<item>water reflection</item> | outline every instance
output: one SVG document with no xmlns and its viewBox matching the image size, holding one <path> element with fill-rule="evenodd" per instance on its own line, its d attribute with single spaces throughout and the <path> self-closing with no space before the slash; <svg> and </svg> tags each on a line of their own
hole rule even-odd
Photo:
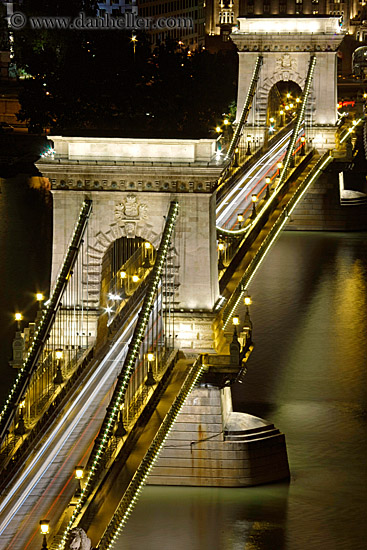
<svg viewBox="0 0 367 550">
<path fill-rule="evenodd" d="M 288 488 L 288 484 L 277 484 L 277 485 L 245 489 L 174 488 L 146 487 L 143 495 L 130 519 L 117 547 L 126 550 L 141 548 L 149 548 L 149 550 L 188 550 L 200 550 L 204 549 L 219 550 L 253 550 L 265 547 L 271 542 L 279 550 L 285 548 L 284 537 Z"/>
<path fill-rule="evenodd" d="M 251 314 L 254 325 L 255 348 L 244 383 L 235 387 L 233 392 L 236 408 L 271 420 L 286 434 L 291 474 L 291 485 L 272 485 L 247 489 L 146 488 L 117 546 L 118 550 L 129 548 L 213 550 L 360 550 L 365 549 L 367 504 L 366 431 L 367 281 L 367 240 L 365 234 L 284 233 L 264 263 L 249 290 L 253 300 Z"/>
</svg>

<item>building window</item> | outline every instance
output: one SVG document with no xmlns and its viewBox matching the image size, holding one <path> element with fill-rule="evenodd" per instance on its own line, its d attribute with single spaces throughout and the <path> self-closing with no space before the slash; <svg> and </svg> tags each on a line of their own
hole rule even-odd
<svg viewBox="0 0 367 550">
<path fill-rule="evenodd" d="M 287 13 L 287 0 L 279 0 L 279 12 L 280 14 L 284 14 Z"/>
<path fill-rule="evenodd" d="M 303 0 L 296 0 L 296 4 L 295 11 L 296 14 L 302 14 L 303 12 Z"/>
</svg>

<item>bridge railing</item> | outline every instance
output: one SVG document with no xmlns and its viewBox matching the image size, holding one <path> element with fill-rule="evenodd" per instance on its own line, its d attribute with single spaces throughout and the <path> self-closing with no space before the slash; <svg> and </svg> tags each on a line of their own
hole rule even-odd
<svg viewBox="0 0 367 550">
<path fill-rule="evenodd" d="M 83 302 L 75 303 L 75 280 L 81 281 L 81 262 L 78 263 L 79 253 L 83 246 L 83 239 L 92 207 L 92 200 L 85 199 L 62 266 L 50 299 L 39 313 L 35 324 L 34 335 L 30 337 L 25 359 L 19 371 L 1 414 L 0 431 L 3 458 L 8 454 L 5 448 L 14 450 L 30 428 L 40 412 L 60 389 L 65 380 L 76 368 L 85 350 L 89 345 L 88 321 L 89 309 L 83 306 Z M 71 319 L 72 331 L 68 328 Z"/>
<path fill-rule="evenodd" d="M 301 182 L 297 187 L 279 215 L 266 236 L 258 248 L 231 296 L 222 311 L 223 328 L 225 329 L 229 323 L 231 318 L 235 313 L 246 293 L 249 285 L 258 268 L 272 245 L 285 225 L 294 209 L 303 197 L 313 182 L 317 180 L 328 165 L 333 159 L 329 150 L 320 158 L 310 172 Z"/>
<path fill-rule="evenodd" d="M 97 547 L 101 550 L 111 550 L 116 541 L 120 535 L 136 503 L 140 492 L 154 464 L 185 401 L 190 392 L 202 375 L 204 369 L 201 356 L 195 362 L 188 372 L 186 379 L 152 442 L 141 463 L 135 473 L 120 503 L 102 536 Z"/>
<path fill-rule="evenodd" d="M 59 547 L 64 548 L 70 531 L 88 497 L 91 493 L 101 474 L 101 468 L 109 457 L 108 451 L 113 443 L 114 435 L 118 429 L 122 434 L 126 428 L 123 423 L 127 414 L 124 410 L 128 411 L 130 403 L 138 402 L 142 386 L 154 386 L 158 373 L 155 365 L 156 357 L 153 353 L 153 348 L 161 347 L 158 355 L 163 354 L 164 342 L 162 335 L 162 328 L 163 322 L 162 315 L 162 297 L 159 293 L 165 263 L 171 248 L 171 241 L 178 213 L 178 203 L 175 201 L 171 203 L 155 262 L 150 274 L 144 298 L 122 368 L 117 380 L 107 412 L 96 440 L 88 463 L 86 480 L 72 516 L 65 529 Z M 168 330 L 172 330 L 171 324 L 171 315 L 168 311 Z"/>
</svg>

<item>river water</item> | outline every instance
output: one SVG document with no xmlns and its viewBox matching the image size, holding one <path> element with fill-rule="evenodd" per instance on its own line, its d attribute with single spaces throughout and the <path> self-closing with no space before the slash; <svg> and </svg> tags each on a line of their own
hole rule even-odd
<svg viewBox="0 0 367 550">
<path fill-rule="evenodd" d="M 249 290 L 252 297 L 251 316 L 254 326 L 255 347 L 244 383 L 233 388 L 235 410 L 253 413 L 272 421 L 286 435 L 291 474 L 291 482 L 244 489 L 168 488 L 146 487 L 117 545 L 117 550 L 339 550 L 358 550 L 367 548 L 367 466 L 366 397 L 367 313 L 367 234 L 286 232 L 282 234 L 257 273 Z M 14 327 L 11 316 L 15 309 L 21 309 L 30 320 L 35 310 L 32 300 L 33 293 L 40 289 L 46 290 L 49 273 L 51 226 L 51 207 L 46 193 L 27 187 L 26 178 L 0 180 L 0 324 L 1 398 L 6 395 L 14 375 L 7 363 Z"/>
</svg>

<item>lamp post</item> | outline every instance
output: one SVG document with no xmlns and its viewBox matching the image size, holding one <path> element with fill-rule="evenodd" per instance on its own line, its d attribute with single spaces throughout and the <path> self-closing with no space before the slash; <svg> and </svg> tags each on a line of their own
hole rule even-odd
<svg viewBox="0 0 367 550">
<path fill-rule="evenodd" d="M 142 265 L 143 268 L 150 268 L 151 266 L 149 255 L 152 246 L 150 242 L 146 241 L 144 245 L 145 251 L 145 256 L 144 261 Z"/>
<path fill-rule="evenodd" d="M 59 385 L 57 384 L 62 384 L 64 380 L 63 377 L 61 367 L 61 361 L 63 357 L 63 350 L 61 349 L 57 349 L 56 351 L 55 349 L 56 363 L 56 374 L 54 380 L 54 384 Z"/>
<path fill-rule="evenodd" d="M 41 293 L 39 292 L 37 293 L 36 294 L 36 300 L 37 300 L 39 305 L 39 309 L 43 309 L 42 308 L 44 297 L 45 296 Z"/>
<path fill-rule="evenodd" d="M 250 145 L 251 141 L 251 135 L 247 135 L 247 153 L 245 154 L 250 155 L 251 155 L 251 149 Z"/>
<path fill-rule="evenodd" d="M 219 257 L 218 260 L 218 270 L 220 271 L 225 269 L 226 267 L 223 262 L 222 254 L 224 253 L 225 248 L 225 244 L 221 242 L 221 243 L 218 244 Z"/>
<path fill-rule="evenodd" d="M 266 185 L 266 194 L 265 196 L 266 200 L 270 198 L 270 191 L 271 179 L 270 177 L 266 177 L 265 181 Z"/>
<path fill-rule="evenodd" d="M 234 162 L 233 166 L 236 167 L 240 166 L 239 165 L 239 149 L 237 146 L 235 150 L 234 154 L 235 152 L 234 158 Z"/>
<path fill-rule="evenodd" d="M 134 35 L 132 35 L 131 41 L 133 44 L 133 49 L 134 63 L 135 61 L 136 45 L 136 44 L 138 40 L 136 36 Z"/>
<path fill-rule="evenodd" d="M 281 172 L 282 167 L 283 169 L 283 164 L 282 162 L 278 162 L 277 165 L 278 170 L 277 174 L 278 178 L 280 178 Z"/>
<path fill-rule="evenodd" d="M 239 326 L 240 320 L 238 316 L 234 316 L 232 319 L 233 329 L 233 336 L 232 340 L 230 344 L 230 361 L 231 365 L 238 367 L 240 363 L 240 352 L 241 348 L 240 344 L 238 340 L 237 330 L 237 326 Z"/>
<path fill-rule="evenodd" d="M 246 307 L 246 311 L 243 326 L 243 332 L 245 333 L 246 339 L 244 346 L 245 347 L 247 343 L 251 344 L 252 338 L 252 323 L 250 319 L 249 307 L 252 303 L 251 297 L 247 295 L 244 299 L 244 303 Z"/>
<path fill-rule="evenodd" d="M 40 523 L 40 529 L 41 533 L 43 536 L 42 550 L 48 550 L 47 544 L 47 540 L 46 536 L 49 532 L 49 520 L 41 520 Z"/>
<path fill-rule="evenodd" d="M 78 486 L 76 492 L 75 491 L 75 496 L 80 496 L 82 492 L 82 485 L 81 480 L 83 479 L 84 475 L 84 467 L 82 466 L 76 466 L 75 469 L 75 478 L 78 482 Z"/>
<path fill-rule="evenodd" d="M 152 364 L 155 360 L 155 354 L 151 352 L 146 353 L 146 358 L 148 362 L 148 368 L 147 377 L 145 383 L 146 386 L 151 386 L 155 385 L 156 381 L 155 381 L 153 373 Z"/>
<path fill-rule="evenodd" d="M 16 430 L 16 434 L 19 435 L 23 436 L 26 432 L 25 426 L 24 419 L 23 409 L 25 408 L 25 400 L 23 400 L 23 401 L 19 403 L 19 419 L 18 424 Z"/>
<path fill-rule="evenodd" d="M 244 216 L 242 214 L 238 214 L 237 216 L 237 220 L 239 224 L 239 229 L 242 229 L 242 223 L 244 220 Z"/>
<path fill-rule="evenodd" d="M 257 214 L 256 209 L 257 196 L 256 194 L 252 194 L 252 208 L 251 219 L 255 219 Z"/>
<path fill-rule="evenodd" d="M 21 331 L 21 322 L 23 318 L 21 313 L 17 312 L 16 314 L 15 312 L 15 319 L 17 323 L 17 327 L 18 331 Z"/>
<path fill-rule="evenodd" d="M 301 136 L 300 140 L 301 142 L 300 156 L 304 156 L 305 154 L 305 144 L 306 140 L 305 136 Z"/>
</svg>

